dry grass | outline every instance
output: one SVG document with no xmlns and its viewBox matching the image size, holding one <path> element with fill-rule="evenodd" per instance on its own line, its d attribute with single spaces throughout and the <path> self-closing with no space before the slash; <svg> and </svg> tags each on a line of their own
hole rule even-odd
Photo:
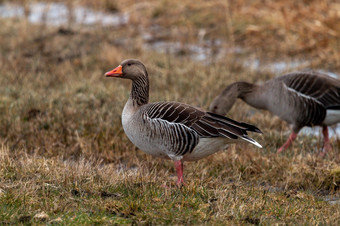
<svg viewBox="0 0 340 226">
<path fill-rule="evenodd" d="M 24 224 L 41 222 L 71 224 L 117 223 L 128 224 L 138 223 L 168 224 L 221 223 L 260 224 L 283 223 L 338 224 L 340 219 L 339 204 L 334 205 L 322 200 L 324 196 L 339 196 L 340 170 L 339 140 L 332 137 L 333 149 L 323 160 L 316 155 L 323 145 L 320 137 L 300 135 L 293 147 L 281 155 L 276 155 L 275 151 L 285 140 L 289 129 L 287 125 L 267 112 L 257 111 L 239 101 L 229 114 L 232 118 L 254 124 L 263 130 L 264 135 L 253 135 L 265 148 L 259 149 L 250 145 L 241 144 L 202 160 L 184 165 L 188 186 L 180 189 L 175 188 L 175 173 L 171 162 L 150 157 L 135 148 L 125 136 L 121 126 L 120 115 L 130 90 L 130 82 L 105 78 L 103 74 L 127 58 L 140 58 L 147 66 L 151 80 L 151 101 L 162 100 L 174 100 L 188 103 L 206 109 L 214 96 L 228 83 L 236 80 L 261 81 L 277 76 L 271 72 L 261 73 L 243 66 L 241 61 L 245 55 L 267 60 L 271 58 L 288 60 L 303 59 L 311 62 L 310 67 L 316 69 L 322 68 L 340 72 L 339 39 L 340 5 L 335 1 L 302 1 L 294 4 L 285 2 L 239 1 L 228 4 L 224 1 L 200 1 L 194 4 L 190 1 L 141 1 L 137 3 L 133 1 L 100 1 L 96 3 L 85 1 L 78 1 L 98 9 L 131 13 L 131 24 L 114 28 L 57 28 L 30 24 L 22 20 L 0 19 L 0 112 L 0 224 L 20 223 Z M 187 43 L 199 43 L 201 39 L 222 39 L 224 49 L 239 46 L 246 50 L 240 54 L 233 53 L 208 65 L 196 62 L 185 56 L 162 54 L 145 50 L 137 26 L 147 30 L 156 25 L 162 26 L 154 35 L 155 39 L 166 39 Z M 167 185 L 171 189 L 165 189 L 160 185 Z"/>
</svg>

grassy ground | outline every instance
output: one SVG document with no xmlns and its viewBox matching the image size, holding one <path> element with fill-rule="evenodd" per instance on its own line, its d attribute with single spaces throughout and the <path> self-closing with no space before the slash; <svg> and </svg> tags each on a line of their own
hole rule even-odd
<svg viewBox="0 0 340 226">
<path fill-rule="evenodd" d="M 325 197 L 333 198 L 339 197 L 340 169 L 339 140 L 332 137 L 333 151 L 321 160 L 317 154 L 322 146 L 322 137 L 300 135 L 292 148 L 278 156 L 275 151 L 286 139 L 290 129 L 286 124 L 267 112 L 255 110 L 239 101 L 228 115 L 232 118 L 257 125 L 263 131 L 264 135 L 253 135 L 265 148 L 260 149 L 248 144 L 233 145 L 228 149 L 200 161 L 185 164 L 185 176 L 189 185 L 180 189 L 175 187 L 175 172 L 171 161 L 152 158 L 134 147 L 124 134 L 120 120 L 121 112 L 130 92 L 130 82 L 102 77 L 105 72 L 111 69 L 127 58 L 139 58 L 146 64 L 151 80 L 151 101 L 162 100 L 174 100 L 188 103 L 206 109 L 212 99 L 227 84 L 237 80 L 262 81 L 277 75 L 271 72 L 259 72 L 246 67 L 238 60 L 248 56 L 264 59 L 283 59 L 288 62 L 299 59 L 310 61 L 309 68 L 329 70 L 340 73 L 340 5 L 335 1 L 300 1 L 293 3 L 282 1 L 269 2 L 257 1 L 239 1 L 229 4 L 225 1 L 198 1 L 195 5 L 190 1 L 147 1 L 143 2 L 123 1 L 94 3 L 85 0 L 78 2 L 101 10 L 130 13 L 130 24 L 112 28 L 90 27 L 67 27 L 61 28 L 33 25 L 19 19 L 0 19 L 0 144 L 0 224 L 20 223 L 24 224 L 35 223 L 92 224 L 96 223 L 149 224 L 220 224 L 224 223 L 257 224 L 285 223 L 336 224 L 340 222 L 340 205 L 324 201 Z M 161 27 L 153 36 L 156 40 L 173 40 L 185 43 L 199 43 L 200 39 L 218 39 L 223 41 L 223 48 L 242 47 L 246 51 L 239 54 L 233 53 L 208 65 L 185 56 L 162 54 L 144 49 L 138 27 L 147 30 L 157 25 Z"/>
</svg>

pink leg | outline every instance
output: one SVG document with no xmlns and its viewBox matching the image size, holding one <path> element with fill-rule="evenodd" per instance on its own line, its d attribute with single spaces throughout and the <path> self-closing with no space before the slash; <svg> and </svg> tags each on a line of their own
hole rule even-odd
<svg viewBox="0 0 340 226">
<path fill-rule="evenodd" d="M 288 148 L 296 138 L 297 137 L 297 133 L 293 132 L 292 132 L 289 137 L 287 141 L 277 150 L 277 153 L 279 153 Z"/>
<path fill-rule="evenodd" d="M 327 151 L 331 151 L 332 149 L 331 145 L 329 141 L 328 127 L 327 126 L 323 126 L 323 130 L 322 131 L 324 138 L 324 146 L 322 152 L 321 151 L 320 156 L 322 156 L 323 157 L 326 153 Z"/>
<path fill-rule="evenodd" d="M 184 179 L 183 176 L 183 164 L 179 159 L 178 161 L 174 161 L 175 166 L 177 173 L 178 178 L 177 183 L 178 186 L 185 185 Z"/>
</svg>

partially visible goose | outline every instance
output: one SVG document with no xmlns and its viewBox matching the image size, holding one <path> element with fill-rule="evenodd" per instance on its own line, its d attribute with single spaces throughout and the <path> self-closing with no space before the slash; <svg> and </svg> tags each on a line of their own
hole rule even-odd
<svg viewBox="0 0 340 226">
<path fill-rule="evenodd" d="M 125 132 L 129 139 L 140 149 L 147 153 L 157 157 L 167 158 L 173 160 L 176 168 L 178 178 L 177 185 L 183 184 L 183 161 L 194 161 L 205 157 L 225 148 L 231 143 L 235 143 L 241 141 L 247 141 L 261 148 L 261 145 L 251 138 L 247 136 L 247 131 L 262 133 L 257 127 L 245 123 L 241 123 L 219 115 L 202 111 L 192 106 L 176 102 L 157 102 L 148 104 L 149 94 L 149 83 L 147 70 L 143 64 L 137 60 L 130 59 L 122 62 L 119 66 L 105 74 L 106 77 L 117 77 L 132 80 L 132 89 L 128 100 L 122 112 L 122 124 Z"/>
<path fill-rule="evenodd" d="M 257 85 L 244 82 L 236 82 L 231 84 L 224 89 L 221 94 L 214 99 L 209 108 L 212 112 L 223 115 L 227 113 L 233 105 L 238 97 L 255 108 L 268 110 L 282 119 L 293 125 L 293 130 L 287 141 L 278 149 L 278 153 L 288 148 L 295 139 L 301 128 L 305 126 L 322 126 L 324 138 L 324 146 L 321 155 L 325 155 L 326 151 L 331 149 L 328 136 L 328 126 L 340 122 L 340 81 L 321 73 L 315 72 L 293 72 L 270 80 L 261 85 Z"/>
</svg>

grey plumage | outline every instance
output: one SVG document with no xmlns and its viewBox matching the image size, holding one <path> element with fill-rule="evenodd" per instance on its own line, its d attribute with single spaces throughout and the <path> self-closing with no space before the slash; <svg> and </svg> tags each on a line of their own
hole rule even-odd
<svg viewBox="0 0 340 226">
<path fill-rule="evenodd" d="M 340 81 L 321 73 L 315 72 L 295 72 L 289 73 L 267 81 L 263 85 L 258 85 L 245 82 L 236 82 L 229 85 L 222 91 L 222 93 L 213 100 L 210 106 L 210 111 L 223 115 L 227 113 L 233 105 L 238 97 L 250 105 L 256 108 L 269 110 L 273 113 L 289 123 L 293 124 L 293 132 L 297 134 L 303 126 L 323 126 L 326 131 L 327 126 L 340 122 Z"/>
<path fill-rule="evenodd" d="M 183 156 L 193 151 L 194 147 L 198 144 L 199 138 L 210 138 L 223 137 L 236 140 L 242 139 L 256 144 L 256 141 L 247 136 L 247 131 L 258 132 L 262 132 L 254 126 L 244 123 L 240 123 L 230 119 L 208 112 L 204 112 L 193 107 L 185 104 L 174 102 L 156 102 L 141 107 L 141 111 L 143 114 L 144 124 L 149 124 L 153 126 L 150 130 L 150 135 L 160 134 L 162 137 L 158 138 L 163 140 L 165 144 L 169 144 L 169 148 L 174 155 Z"/>
<path fill-rule="evenodd" d="M 249 142 L 261 148 L 261 145 L 247 135 L 247 131 L 262 133 L 257 127 L 244 123 L 237 122 L 226 117 L 203 111 L 189 105 L 176 102 L 158 102 L 148 104 L 149 94 L 149 85 L 148 74 L 144 65 L 139 60 L 125 60 L 115 69 L 104 74 L 109 77 L 118 77 L 132 80 L 132 88 L 130 96 L 123 110 L 122 117 L 122 122 L 125 133 L 136 146 L 147 153 L 158 157 L 169 158 L 175 161 L 176 168 L 178 172 L 178 184 L 183 183 L 181 164 L 177 161 L 189 160 L 197 160 L 226 148 L 228 144 L 243 141 Z"/>
</svg>

